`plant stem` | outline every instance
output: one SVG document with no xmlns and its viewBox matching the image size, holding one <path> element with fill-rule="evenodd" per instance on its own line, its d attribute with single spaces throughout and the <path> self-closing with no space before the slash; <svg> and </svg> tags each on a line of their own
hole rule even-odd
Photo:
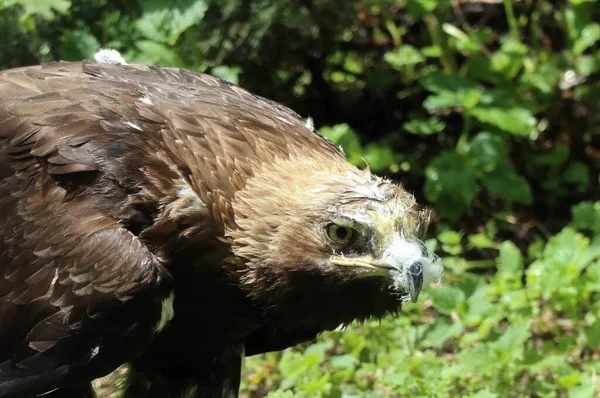
<svg viewBox="0 0 600 398">
<path fill-rule="evenodd" d="M 512 38 L 515 40 L 519 40 L 518 26 L 518 22 L 515 18 L 514 11 L 511 0 L 504 0 L 504 7 L 507 20 L 511 33 Z"/>
<path fill-rule="evenodd" d="M 471 126 L 471 116 L 467 111 L 463 111 L 463 124 L 461 133 L 457 142 L 456 149 L 459 153 L 463 151 L 467 143 Z"/>
<path fill-rule="evenodd" d="M 457 64 L 448 47 L 447 42 L 442 35 L 439 21 L 436 15 L 430 14 L 423 17 L 423 18 L 430 36 L 432 43 L 438 47 L 439 47 L 442 53 L 440 59 L 443 67 L 446 72 L 455 72 L 457 69 Z"/>
</svg>

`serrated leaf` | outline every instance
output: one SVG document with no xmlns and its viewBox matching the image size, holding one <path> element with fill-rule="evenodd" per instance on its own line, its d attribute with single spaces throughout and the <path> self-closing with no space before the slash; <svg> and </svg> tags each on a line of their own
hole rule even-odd
<svg viewBox="0 0 600 398">
<path fill-rule="evenodd" d="M 486 389 L 478 392 L 474 394 L 469 395 L 467 398 L 497 398 L 500 396 L 499 395 L 490 391 Z"/>
<path fill-rule="evenodd" d="M 388 146 L 381 145 L 376 143 L 370 143 L 364 147 L 363 152 L 363 157 L 366 162 L 369 166 L 369 168 L 375 172 L 380 172 L 389 169 L 392 165 L 396 163 L 396 159 L 397 157 L 393 150 Z"/>
<path fill-rule="evenodd" d="M 530 111 L 524 108 L 515 107 L 511 107 L 507 109 L 498 107 L 486 106 L 481 106 L 472 110 L 472 115 L 480 121 L 497 127 L 502 130 L 506 131 L 519 136 L 528 136 L 534 131 L 537 121 Z"/>
<path fill-rule="evenodd" d="M 426 169 L 426 180 L 424 190 L 429 201 L 437 202 L 437 211 L 443 216 L 452 220 L 455 220 L 462 215 L 464 211 L 471 203 L 477 193 L 476 176 L 476 170 L 473 165 L 472 159 L 460 153 L 447 151 L 441 154 L 430 162 Z"/>
<path fill-rule="evenodd" d="M 25 11 L 25 15 L 33 14 L 37 14 L 46 20 L 52 20 L 56 13 L 63 14 L 67 13 L 71 6 L 71 0 L 20 0 L 17 2 L 24 7 Z"/>
<path fill-rule="evenodd" d="M 437 0 L 407 0 L 406 5 L 407 12 L 415 19 L 419 19 L 425 14 L 433 12 L 438 6 Z"/>
<path fill-rule="evenodd" d="M 444 244 L 453 245 L 461 244 L 460 243 L 463 235 L 455 231 L 445 231 L 438 235 L 438 240 Z"/>
<path fill-rule="evenodd" d="M 79 29 L 74 30 L 67 30 L 63 33 L 61 42 L 60 51 L 61 60 L 70 61 L 80 61 L 86 59 L 90 59 L 100 48 L 100 43 L 92 34 L 87 31 Z"/>
<path fill-rule="evenodd" d="M 206 0 L 142 0 L 142 5 L 143 13 L 141 18 L 137 21 L 136 26 L 139 31 L 152 41 L 174 45 L 177 41 L 182 33 L 192 26 L 202 21 L 206 12 L 208 5 Z"/>
<path fill-rule="evenodd" d="M 499 255 L 497 261 L 498 273 L 506 277 L 520 279 L 524 269 L 523 257 L 518 247 L 512 241 L 504 241 L 499 248 Z"/>
<path fill-rule="evenodd" d="M 531 337 L 531 329 L 532 319 L 523 320 L 510 324 L 497 340 L 493 344 L 494 348 L 503 356 L 516 359 L 522 359 L 524 352 L 524 343 Z"/>
<path fill-rule="evenodd" d="M 137 41 L 136 45 L 148 59 L 148 63 L 179 67 L 183 65 L 183 63 L 177 53 L 168 47 L 160 43 L 147 40 Z"/>
<path fill-rule="evenodd" d="M 508 155 L 508 145 L 505 139 L 504 139 L 498 135 L 487 132 L 481 132 L 474 137 L 469 144 L 467 150 L 474 160 L 477 168 L 483 171 L 490 171 L 494 169 L 498 163 L 502 162 Z"/>
<path fill-rule="evenodd" d="M 393 51 L 388 52 L 384 55 L 384 59 L 394 68 L 398 70 L 402 70 L 405 66 L 411 66 L 425 61 L 424 56 L 420 53 L 418 49 L 410 45 L 403 45 Z"/>
<path fill-rule="evenodd" d="M 329 358 L 329 364 L 332 369 L 347 369 L 354 368 L 358 363 L 357 359 L 351 355 L 347 354 L 343 355 L 336 355 Z"/>
<path fill-rule="evenodd" d="M 448 339 L 459 336 L 463 332 L 464 328 L 460 320 L 451 321 L 447 318 L 439 318 L 435 324 L 427 333 L 423 345 L 427 347 L 441 348 Z"/>
<path fill-rule="evenodd" d="M 427 119 L 414 119 L 407 122 L 403 124 L 403 128 L 408 132 L 412 134 L 424 135 L 428 135 L 435 134 L 442 132 L 447 125 L 437 117 L 434 116 Z"/>
<path fill-rule="evenodd" d="M 448 315 L 455 310 L 456 310 L 459 305 L 465 301 L 465 296 L 464 292 L 460 289 L 455 287 L 446 286 L 442 286 L 438 288 L 430 291 L 432 297 L 434 305 L 439 312 Z"/>
<path fill-rule="evenodd" d="M 468 238 L 469 245 L 472 247 L 485 249 L 488 248 L 495 248 L 497 244 L 493 241 L 486 235 L 482 233 L 477 234 L 469 235 Z"/>
<path fill-rule="evenodd" d="M 426 75 L 419 80 L 420 84 L 428 90 L 437 93 L 447 92 L 452 93 L 456 93 L 462 91 L 470 91 L 479 89 L 479 85 L 474 81 L 469 78 L 461 76 L 457 74 L 446 74 L 439 71 L 435 71 Z"/>
<path fill-rule="evenodd" d="M 590 230 L 600 235 L 600 202 L 590 202 L 586 201 L 575 205 L 572 209 L 572 215 L 573 219 L 572 223 L 575 228 L 582 230 Z"/>
<path fill-rule="evenodd" d="M 222 65 L 212 68 L 210 74 L 221 79 L 229 82 L 238 86 L 239 82 L 239 76 L 243 70 L 239 67 L 233 67 Z"/>
<path fill-rule="evenodd" d="M 355 164 L 362 162 L 362 148 L 358 134 L 346 123 L 330 126 L 325 126 L 319 129 L 319 132 L 324 136 L 336 144 L 342 147 L 349 161 Z"/>
<path fill-rule="evenodd" d="M 482 178 L 483 185 L 491 192 L 500 197 L 507 200 L 530 205 L 533 201 L 533 195 L 530 185 L 524 177 L 518 175 L 514 167 L 508 164 L 500 164 L 492 171 L 485 174 Z"/>
</svg>

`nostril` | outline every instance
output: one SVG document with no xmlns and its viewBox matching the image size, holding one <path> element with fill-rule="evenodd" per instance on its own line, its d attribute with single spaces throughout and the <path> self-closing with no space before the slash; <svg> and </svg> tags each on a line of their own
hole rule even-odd
<svg viewBox="0 0 600 398">
<path fill-rule="evenodd" d="M 412 301 L 415 302 L 422 288 L 423 284 L 423 267 L 422 262 L 418 261 L 413 263 L 412 263 L 408 269 L 409 279 L 409 284 L 410 286 L 409 291 Z"/>
<path fill-rule="evenodd" d="M 409 273 L 414 277 L 420 276 L 422 280 L 423 270 L 423 266 L 421 262 L 419 261 L 412 263 L 408 270 Z"/>
</svg>

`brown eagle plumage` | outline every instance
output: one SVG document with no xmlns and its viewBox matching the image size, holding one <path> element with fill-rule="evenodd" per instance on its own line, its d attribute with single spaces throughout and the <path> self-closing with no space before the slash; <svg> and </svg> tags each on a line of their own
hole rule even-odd
<svg viewBox="0 0 600 398">
<path fill-rule="evenodd" d="M 242 356 L 280 349 L 314 338 L 319 332 L 352 322 L 397 312 L 404 299 L 416 300 L 422 284 L 439 277 L 439 262 L 425 250 L 420 240 L 428 215 L 415 205 L 413 197 L 400 187 L 348 164 L 342 151 L 289 109 L 208 75 L 179 69 L 149 66 L 59 62 L 0 72 L 0 397 L 93 397 L 90 381 L 130 362 L 127 397 L 204 397 L 237 396 Z"/>
</svg>

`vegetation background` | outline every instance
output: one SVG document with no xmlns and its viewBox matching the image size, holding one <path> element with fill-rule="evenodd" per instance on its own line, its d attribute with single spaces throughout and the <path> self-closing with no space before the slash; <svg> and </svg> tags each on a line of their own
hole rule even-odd
<svg viewBox="0 0 600 398">
<path fill-rule="evenodd" d="M 363 168 L 363 157 L 373 170 L 402 183 L 436 211 L 428 243 L 442 256 L 446 272 L 443 286 L 425 293 L 417 304 L 406 304 L 399 318 L 364 324 L 322 335 L 317 342 L 247 360 L 243 380 L 243 396 L 296 397 L 600 397 L 600 0 L 167 0 L 0 0 L 0 69 L 56 60 L 82 60 L 107 47 L 119 50 L 128 61 L 176 66 L 210 73 L 289 106 L 304 116 L 311 116 L 322 133 L 344 147 L 350 160 Z M 114 378 L 97 383 L 102 396 L 116 396 Z"/>
</svg>

